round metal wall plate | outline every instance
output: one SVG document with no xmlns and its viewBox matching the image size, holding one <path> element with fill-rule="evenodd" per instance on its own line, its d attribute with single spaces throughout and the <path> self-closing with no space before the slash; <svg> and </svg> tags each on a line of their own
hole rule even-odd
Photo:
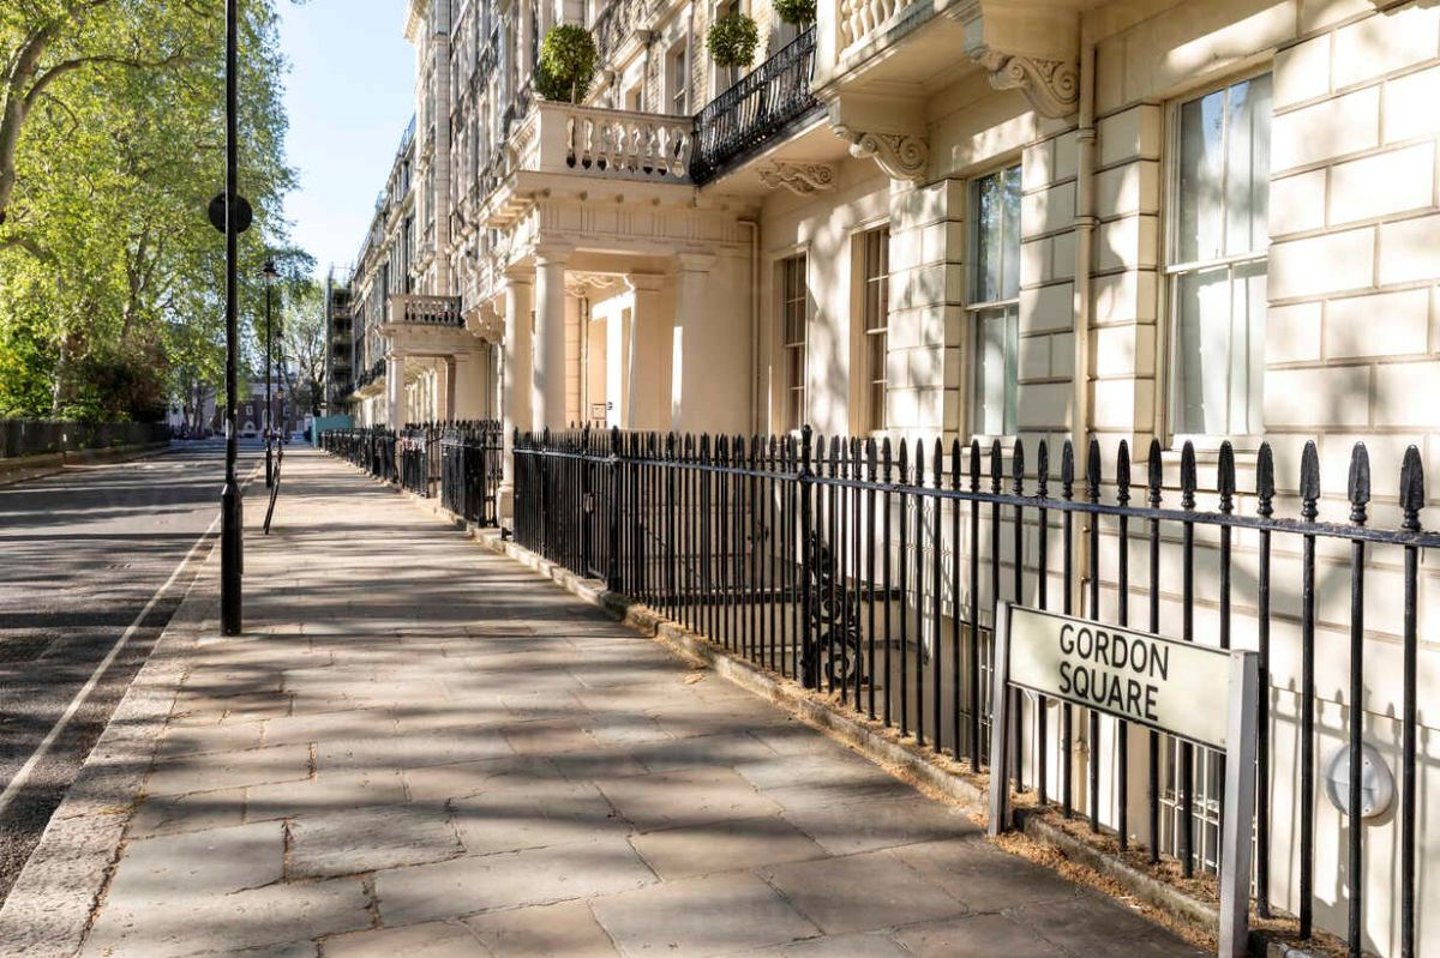
<svg viewBox="0 0 1440 958">
<path fill-rule="evenodd" d="M 1376 749 L 1366 743 L 1361 749 L 1361 788 L 1362 804 L 1359 817 L 1364 821 L 1382 816 L 1389 810 L 1394 799 L 1394 778 L 1386 762 Z M 1326 794 L 1332 804 L 1345 815 L 1349 815 L 1351 748 L 1347 746 L 1336 751 L 1326 764 L 1324 776 Z"/>
</svg>

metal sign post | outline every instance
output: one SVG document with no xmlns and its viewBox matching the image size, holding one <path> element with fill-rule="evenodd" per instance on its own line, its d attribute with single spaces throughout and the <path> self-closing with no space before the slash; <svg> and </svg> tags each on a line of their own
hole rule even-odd
<svg viewBox="0 0 1440 958">
<path fill-rule="evenodd" d="M 1220 853 L 1220 916 L 1218 933 L 1220 958 L 1242 958 L 1247 953 L 1252 826 L 1255 807 L 1255 772 L 1259 686 L 1257 656 L 1252 652 L 1221 650 L 1132 631 L 1097 622 L 999 602 L 996 611 L 993 689 L 989 834 L 994 837 L 1010 826 L 1009 789 L 1010 689 L 1020 688 L 1132 722 L 1226 754 L 1225 806 Z M 1225 711 L 1194 708 L 1196 701 L 1228 702 Z"/>
</svg>

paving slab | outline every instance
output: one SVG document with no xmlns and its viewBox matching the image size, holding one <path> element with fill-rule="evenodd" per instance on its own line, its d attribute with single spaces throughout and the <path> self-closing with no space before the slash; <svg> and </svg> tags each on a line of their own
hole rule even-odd
<svg viewBox="0 0 1440 958">
<path fill-rule="evenodd" d="M 597 836 L 629 834 L 634 828 L 613 806 L 594 784 L 537 780 L 498 785 L 473 796 L 451 800 L 449 808 L 464 847 L 471 854 L 487 854 L 584 842 Z"/>
<path fill-rule="evenodd" d="M 210 830 L 243 824 L 245 820 L 245 788 L 236 788 L 178 796 L 162 795 L 147 798 L 137 811 L 129 826 L 129 835 L 133 838 L 142 838 L 186 832 Z"/>
<path fill-rule="evenodd" d="M 190 624 L 196 634 L 170 669 L 149 727 L 128 731 L 152 746 L 153 771 L 109 776 L 99 751 L 86 788 L 58 810 L 52 832 L 34 859 L 44 871 L 16 887 L 44 890 L 6 902 L 0 927 L 23 928 L 23 958 L 393 958 L 691 956 L 726 955 L 862 958 L 927 955 L 1045 958 L 1122 952 L 1129 958 L 1197 954 L 1133 912 L 989 845 L 968 817 L 928 798 L 750 693 L 682 660 L 509 560 L 478 548 L 455 530 L 337 461 L 303 450 L 290 455 L 271 535 L 246 539 L 246 633 L 234 639 L 219 636 L 213 594 Z"/>
<path fill-rule="evenodd" d="M 595 919 L 589 904 L 583 900 L 488 913 L 465 920 L 467 924 L 496 958 L 614 958 L 618 954 L 609 936 Z"/>
<path fill-rule="evenodd" d="M 665 829 L 632 836 L 631 843 L 653 869 L 665 880 L 693 877 L 751 868 L 769 864 L 825 858 L 827 854 L 822 848 L 779 816 L 733 819 Z"/>
<path fill-rule="evenodd" d="M 782 807 L 763 796 L 731 767 L 713 766 L 627 777 L 601 782 L 600 787 L 621 815 L 642 831 L 779 814 Z"/>
<path fill-rule="evenodd" d="M 894 938 L 911 954 L 921 958 L 991 958 L 1000 954 L 1008 958 L 1071 958 L 1068 953 L 1038 936 L 1033 930 L 1005 915 L 990 914 L 958 917 L 918 924 L 895 932 Z M 1102 956 L 1107 951 L 1090 953 Z"/>
<path fill-rule="evenodd" d="M 902 946 L 886 933 L 857 934 L 826 936 L 796 941 L 761 949 L 743 952 L 744 958 L 913 958 L 913 953 Z M 1005 954 L 1003 958 L 1015 958 Z"/>
<path fill-rule="evenodd" d="M 494 909 L 551 903 L 609 894 L 654 884 L 658 879 L 623 837 L 617 835 L 580 843 L 524 850 L 511 853 L 463 857 L 443 863 L 382 871 L 375 877 L 381 915 L 387 925 L 403 925 L 436 918 L 463 917 Z"/>
<path fill-rule="evenodd" d="M 162 900 L 107 899 L 80 958 L 186 958 L 208 952 L 233 953 L 245 948 L 284 944 L 287 949 L 306 939 L 368 927 L 373 923 L 369 900 L 359 879 L 347 878 L 321 882 L 276 885 L 224 895 L 174 892 Z"/>
<path fill-rule="evenodd" d="M 284 745 L 239 751 L 210 753 L 203 755 L 177 757 L 159 764 L 146 783 L 146 791 L 152 795 L 176 795 L 307 779 L 311 774 L 311 751 L 305 745 Z"/>
<path fill-rule="evenodd" d="M 549 757 L 517 755 L 473 762 L 409 769 L 402 773 L 406 789 L 414 801 L 443 801 L 468 797 L 482 792 L 520 786 L 539 781 L 554 781 L 562 778 L 559 768 Z"/>
<path fill-rule="evenodd" d="M 324 940 L 325 958 L 452 958 L 490 958 L 493 953 L 466 924 L 456 922 L 432 922 L 395 929 L 376 929 L 335 936 Z"/>
<path fill-rule="evenodd" d="M 323 811 L 372 805 L 387 805 L 405 802 L 408 797 L 402 772 L 394 769 L 348 769 L 339 771 L 323 770 L 309 779 L 252 786 L 245 789 L 245 821 L 250 822 L 293 817 Z"/>
<path fill-rule="evenodd" d="M 876 798 L 863 794 L 851 796 L 843 800 L 819 804 L 807 800 L 784 808 L 784 817 L 832 854 L 841 855 L 959 836 L 980 834 L 980 828 L 958 809 L 941 804 L 912 793 L 900 798 Z"/>
<path fill-rule="evenodd" d="M 757 873 L 783 894 L 802 913 L 826 933 L 834 935 L 873 930 L 955 915 L 961 907 L 955 899 L 886 851 L 837 858 L 766 866 Z"/>
<path fill-rule="evenodd" d="M 337 876 L 439 861 L 458 856 L 464 852 L 444 806 L 430 803 L 409 804 L 307 813 L 295 819 L 289 826 L 290 841 L 286 872 L 289 879 Z"/>
<path fill-rule="evenodd" d="M 1050 870 L 998 850 L 973 835 L 957 840 L 922 843 L 894 848 L 895 856 L 976 912 L 988 912 L 1039 904 L 1047 905 L 1068 900 L 1085 893 L 1083 889 Z"/>
<path fill-rule="evenodd" d="M 820 934 L 819 929 L 802 915 L 774 889 L 751 874 L 740 873 L 670 882 L 632 893 L 597 899 L 592 905 L 596 917 L 623 955 L 677 954 L 702 958 L 779 944 Z"/>
</svg>

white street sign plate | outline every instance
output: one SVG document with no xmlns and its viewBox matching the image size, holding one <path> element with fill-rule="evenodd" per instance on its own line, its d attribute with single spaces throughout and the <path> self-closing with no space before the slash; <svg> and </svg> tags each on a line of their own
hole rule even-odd
<svg viewBox="0 0 1440 958">
<path fill-rule="evenodd" d="M 1135 632 L 1072 617 L 1012 605 L 1009 624 L 1010 682 L 1036 692 L 1166 732 L 1223 751 L 1227 743 L 1227 707 L 1231 671 L 1230 652 Z"/>
</svg>

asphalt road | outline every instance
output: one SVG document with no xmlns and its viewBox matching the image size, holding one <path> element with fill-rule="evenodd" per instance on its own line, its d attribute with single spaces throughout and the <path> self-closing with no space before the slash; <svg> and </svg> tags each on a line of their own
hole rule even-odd
<svg viewBox="0 0 1440 958">
<path fill-rule="evenodd" d="M 180 443 L 167 454 L 127 462 L 68 468 L 61 474 L 0 487 L 0 789 L 10 793 L 0 812 L 0 902 L 5 897 L 78 770 L 181 599 L 209 545 L 164 588 L 217 516 L 223 476 L 223 442 Z M 156 593 L 159 597 L 42 758 L 26 772 L 21 771 Z M 242 443 L 239 474 L 243 480 L 255 462 L 258 443 Z M 261 486 L 250 486 L 248 508 L 260 507 Z"/>
</svg>

